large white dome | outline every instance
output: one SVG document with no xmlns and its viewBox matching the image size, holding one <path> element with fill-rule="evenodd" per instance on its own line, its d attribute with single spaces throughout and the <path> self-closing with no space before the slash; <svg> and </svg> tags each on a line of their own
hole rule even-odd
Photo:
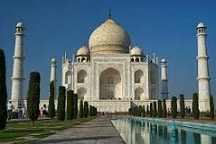
<svg viewBox="0 0 216 144">
<path fill-rule="evenodd" d="M 119 53 L 129 53 L 130 39 L 129 35 L 127 33 L 122 27 L 115 23 L 112 19 L 108 19 L 92 32 L 89 39 L 89 46 L 92 53 L 106 54 Z"/>
</svg>

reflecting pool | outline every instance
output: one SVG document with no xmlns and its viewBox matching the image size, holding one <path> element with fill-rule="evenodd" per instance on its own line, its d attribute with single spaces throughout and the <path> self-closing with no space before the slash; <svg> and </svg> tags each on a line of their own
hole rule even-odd
<svg viewBox="0 0 216 144">
<path fill-rule="evenodd" d="M 128 118 L 117 118 L 119 117 L 111 119 L 111 120 L 113 124 L 120 134 L 121 136 L 127 144 L 216 144 L 216 134 L 212 134 L 206 133 L 203 130 L 202 133 L 198 133 L 195 129 L 186 129 L 182 127 L 176 127 L 176 131 L 172 131 L 172 129 L 171 125 L 160 125 L 155 122 L 146 121 L 143 120 L 141 121 Z"/>
</svg>

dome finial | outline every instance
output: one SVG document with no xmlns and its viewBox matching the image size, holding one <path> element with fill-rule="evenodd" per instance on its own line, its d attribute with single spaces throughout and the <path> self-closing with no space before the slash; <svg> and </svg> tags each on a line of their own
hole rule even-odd
<svg viewBox="0 0 216 144">
<path fill-rule="evenodd" d="M 108 17 L 110 20 L 112 16 L 112 12 L 110 7 L 108 13 Z"/>
</svg>

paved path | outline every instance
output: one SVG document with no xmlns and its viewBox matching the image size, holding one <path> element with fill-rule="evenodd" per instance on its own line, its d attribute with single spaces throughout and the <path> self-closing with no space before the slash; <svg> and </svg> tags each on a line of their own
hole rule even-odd
<svg viewBox="0 0 216 144">
<path fill-rule="evenodd" d="M 80 125 L 74 126 L 73 128 L 67 129 L 65 130 L 50 136 L 40 140 L 36 143 L 41 144 L 88 144 L 125 144 L 125 143 L 118 132 L 117 131 L 111 123 L 109 119 L 106 117 L 100 117 L 88 122 L 84 123 Z"/>
</svg>

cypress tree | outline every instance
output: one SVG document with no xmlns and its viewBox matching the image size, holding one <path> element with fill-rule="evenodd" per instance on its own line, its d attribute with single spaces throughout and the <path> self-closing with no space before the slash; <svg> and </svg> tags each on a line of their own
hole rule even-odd
<svg viewBox="0 0 216 144">
<path fill-rule="evenodd" d="M 97 109 L 98 108 L 94 107 L 94 116 L 97 116 Z"/>
<path fill-rule="evenodd" d="M 172 118 L 176 118 L 177 116 L 177 99 L 174 95 L 171 100 L 171 112 Z"/>
<path fill-rule="evenodd" d="M 148 116 L 150 116 L 149 105 L 147 105 L 147 109 L 146 114 Z"/>
<path fill-rule="evenodd" d="M 93 116 L 93 107 L 94 106 L 90 105 L 89 116 Z"/>
<path fill-rule="evenodd" d="M 152 103 L 150 103 L 150 117 L 154 116 L 153 115 L 153 112 Z"/>
<path fill-rule="evenodd" d="M 90 105 L 90 116 L 96 116 L 97 114 L 97 108 L 93 106 Z M 91 111 L 91 109 L 92 109 L 92 110 Z"/>
<path fill-rule="evenodd" d="M 4 52 L 1 48 L 0 50 L 0 130 L 1 130 L 5 129 L 7 121 L 7 96 L 6 79 L 6 62 Z"/>
<path fill-rule="evenodd" d="M 70 96 L 72 97 L 72 119 L 76 118 L 75 117 L 75 107 L 74 96 L 73 89 L 72 91 L 72 95 L 70 92 Z"/>
<path fill-rule="evenodd" d="M 142 116 L 142 106 L 139 106 L 138 109 L 138 116 Z"/>
<path fill-rule="evenodd" d="M 39 111 L 40 95 L 40 73 L 38 72 L 31 72 L 30 74 L 30 78 L 28 91 L 27 104 L 27 111 L 29 119 L 31 120 L 33 125 L 34 125 L 34 122 L 38 119 L 39 115 Z"/>
<path fill-rule="evenodd" d="M 142 116 L 145 117 L 146 117 L 146 114 L 145 105 L 143 105 L 143 112 Z"/>
<path fill-rule="evenodd" d="M 185 109 L 184 96 L 183 94 L 180 94 L 180 114 L 181 118 L 184 118 L 185 116 Z"/>
<path fill-rule="evenodd" d="M 48 113 L 50 118 L 53 119 L 55 116 L 55 107 L 54 98 L 55 100 L 54 96 L 55 94 L 54 81 L 51 81 L 50 86 L 50 95 L 49 100 Z"/>
<path fill-rule="evenodd" d="M 158 117 L 161 118 L 162 116 L 162 101 L 160 100 L 158 100 Z"/>
<path fill-rule="evenodd" d="M 58 120 L 63 121 L 65 120 L 65 87 L 63 86 L 59 86 L 59 90 L 58 105 L 58 109 L 57 107 L 58 116 L 57 114 Z"/>
<path fill-rule="evenodd" d="M 157 105 L 155 101 L 153 103 L 153 117 L 157 117 Z"/>
<path fill-rule="evenodd" d="M 87 118 L 88 116 L 88 102 L 86 100 L 84 103 L 84 113 L 83 114 L 84 118 Z"/>
<path fill-rule="evenodd" d="M 78 95 L 76 94 L 74 94 L 74 119 L 76 119 L 78 115 Z"/>
<path fill-rule="evenodd" d="M 72 113 L 73 107 L 72 109 L 73 106 L 73 102 L 72 104 L 73 100 L 72 102 L 73 98 L 72 100 L 73 95 L 73 91 L 72 90 L 68 90 L 67 93 L 67 120 L 72 120 L 73 118 L 73 111 Z"/>
<path fill-rule="evenodd" d="M 80 104 L 79 115 L 80 118 L 83 118 L 83 102 L 84 101 L 80 100 Z M 90 116 L 92 116 L 92 106 L 90 106 Z"/>
<path fill-rule="evenodd" d="M 162 112 L 163 118 L 166 118 L 167 116 L 167 110 L 166 103 L 166 99 L 163 99 L 163 108 Z"/>
<path fill-rule="evenodd" d="M 198 98 L 197 93 L 194 93 L 193 96 L 192 109 L 192 114 L 195 119 L 199 119 L 199 109 Z"/>
<path fill-rule="evenodd" d="M 214 96 L 210 95 L 210 115 L 211 119 L 214 119 L 214 106 L 213 97 Z"/>
</svg>

